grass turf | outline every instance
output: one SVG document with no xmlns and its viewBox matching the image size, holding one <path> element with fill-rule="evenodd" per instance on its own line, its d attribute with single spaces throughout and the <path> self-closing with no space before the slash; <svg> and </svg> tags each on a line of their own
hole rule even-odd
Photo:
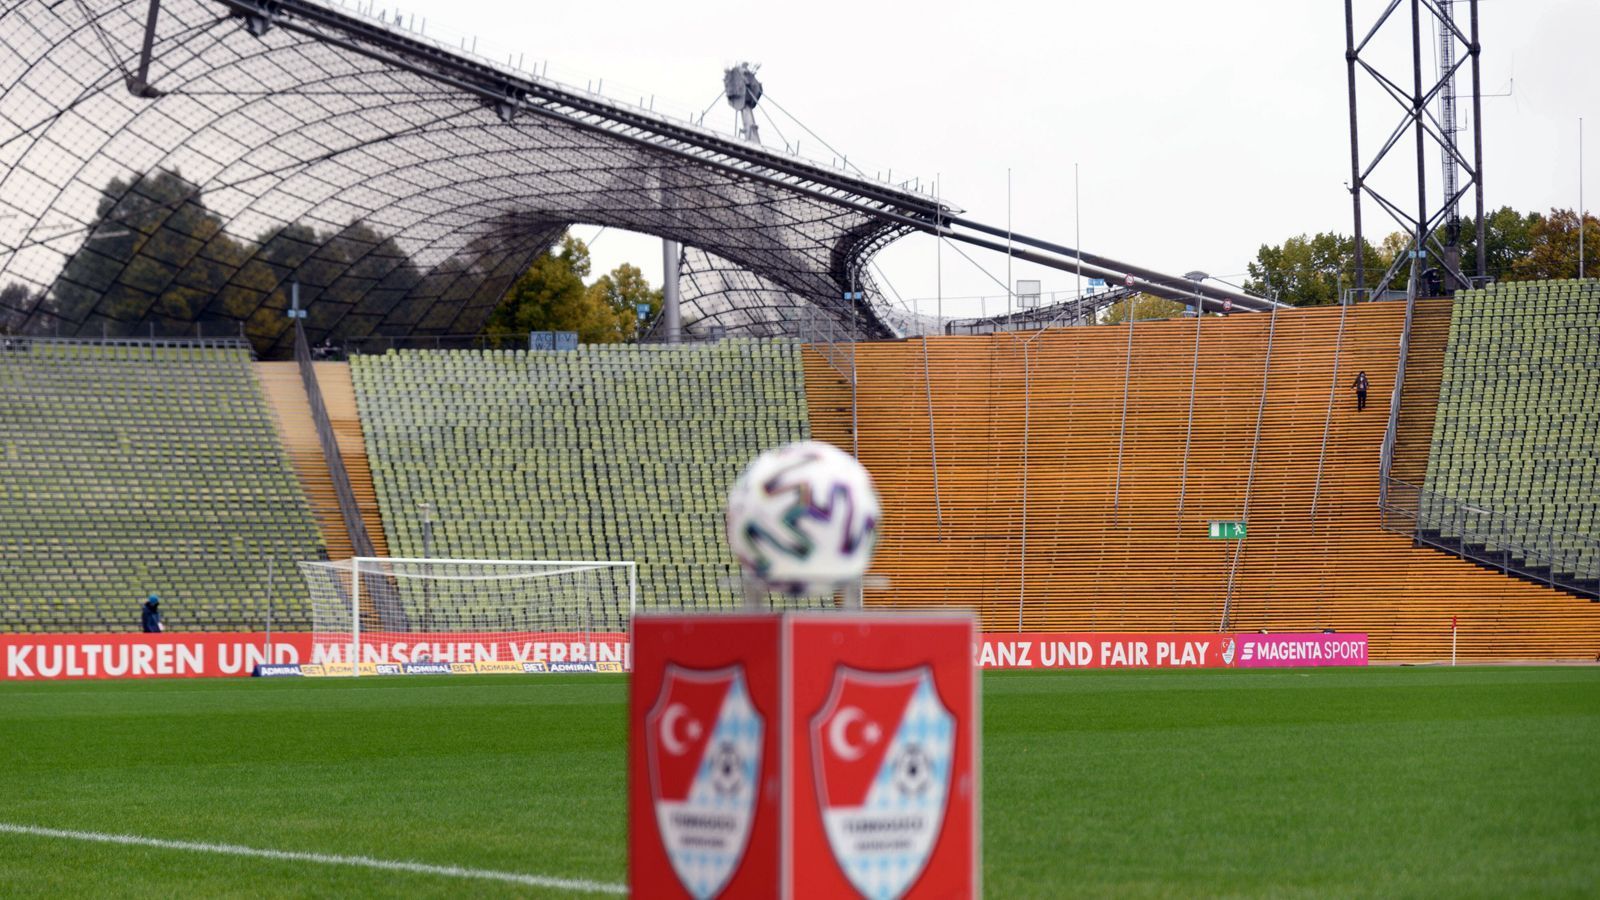
<svg viewBox="0 0 1600 900">
<path fill-rule="evenodd" d="M 1586 667 L 988 674 L 984 680 L 984 867 L 991 896 L 1395 895 L 1591 895 L 1600 871 L 1600 669 Z M 601 675 L 328 680 L 92 682 L 0 685 L 0 823 L 413 861 L 617 883 L 626 879 L 624 773 L 626 679 Z M 518 885 L 0 834 L 0 896 L 541 896 L 552 892 Z"/>
</svg>

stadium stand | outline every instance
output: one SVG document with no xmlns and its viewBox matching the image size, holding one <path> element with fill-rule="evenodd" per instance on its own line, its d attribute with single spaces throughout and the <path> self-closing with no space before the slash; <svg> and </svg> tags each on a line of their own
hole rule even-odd
<svg viewBox="0 0 1600 900">
<path fill-rule="evenodd" d="M 767 447 L 807 437 L 809 427 L 798 344 L 737 339 L 712 344 L 680 346 L 582 346 L 576 351 L 401 351 L 352 358 L 350 365 L 389 545 L 397 556 L 519 560 L 597 559 L 638 562 L 640 602 L 730 605 L 739 599 L 731 580 L 737 573 L 722 534 L 726 492 L 745 462 Z M 425 546 L 421 503 L 433 504 L 433 546 Z"/>
<path fill-rule="evenodd" d="M 965 606 L 980 612 L 986 630 L 1075 631 L 1210 630 L 1235 629 L 1366 631 L 1377 659 L 1436 659 L 1449 654 L 1451 616 L 1461 617 L 1460 650 L 1464 658 L 1593 658 L 1600 647 L 1600 606 L 1463 562 L 1379 528 L 1379 458 L 1393 390 L 1405 304 L 1380 303 L 1232 317 L 858 345 L 859 453 L 883 492 L 886 521 L 873 572 L 888 577 L 888 589 L 868 592 L 868 602 L 900 607 Z M 1399 432 L 1424 436 L 1434 417 L 1450 301 L 1418 303 Z M 805 354 L 812 428 L 818 437 L 850 447 L 850 388 L 819 354 Z M 1247 520 L 1245 541 L 1211 540 L 1209 522 Z M 1359 414 L 1349 385 L 1359 370 L 1372 379 L 1368 408 Z M 1428 450 L 1397 449 L 1396 466 L 1419 467 Z"/>
<path fill-rule="evenodd" d="M 1456 299 L 1444 364 L 1446 372 L 1421 502 L 1420 527 L 1426 537 L 1493 564 L 1594 593 L 1600 580 L 1600 279 L 1509 283 L 1460 293 Z"/>
<path fill-rule="evenodd" d="M 138 605 L 148 592 L 160 593 L 169 631 L 256 629 L 265 623 L 270 592 L 275 627 L 309 628 L 307 599 L 293 562 L 322 556 L 325 548 L 275 430 L 246 346 L 242 342 L 174 341 L 79 342 L 11 338 L 0 351 L 0 559 L 0 628 L 15 631 L 136 631 Z"/>
</svg>

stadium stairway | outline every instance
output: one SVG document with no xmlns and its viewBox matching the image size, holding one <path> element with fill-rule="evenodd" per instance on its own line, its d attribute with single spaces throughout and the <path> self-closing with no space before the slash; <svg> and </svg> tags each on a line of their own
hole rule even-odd
<svg viewBox="0 0 1600 900">
<path fill-rule="evenodd" d="M 275 627 L 309 628 L 308 598 L 293 563 L 326 555 L 321 537 L 283 447 L 245 346 L 217 341 L 97 342 L 11 339 L 0 350 L 0 561 L 0 631 L 137 631 L 139 604 L 151 590 L 160 594 L 169 631 L 255 630 L 265 625 L 270 600 Z"/>
<path fill-rule="evenodd" d="M 343 559 L 353 555 L 350 536 L 342 515 L 318 438 L 297 362 L 256 362 L 257 373 L 274 414 L 287 452 L 296 472 L 331 558 Z"/>
<path fill-rule="evenodd" d="M 1419 304 L 1414 316 L 1411 354 L 1408 360 L 1391 473 L 1392 478 L 1413 483 L 1424 477 L 1430 462 L 1431 436 L 1434 430 L 1444 376 L 1444 352 L 1449 336 L 1454 304 L 1429 301 Z"/>
<path fill-rule="evenodd" d="M 389 550 L 367 451 L 349 364 L 344 362 L 323 361 L 314 364 L 318 383 L 329 419 L 337 440 L 346 472 L 367 532 L 377 556 L 389 556 Z"/>
<path fill-rule="evenodd" d="M 1481 569 L 1379 528 L 1379 459 L 1395 377 L 1405 304 L 1378 304 L 987 336 L 918 339 L 856 347 L 859 453 L 884 495 L 885 528 L 873 570 L 890 584 L 867 595 L 869 604 L 911 608 L 955 605 L 977 610 L 990 631 L 1211 631 L 1229 629 L 1366 631 L 1379 660 L 1434 660 L 1449 657 L 1451 616 L 1460 616 L 1460 654 L 1467 659 L 1593 659 L 1600 648 L 1600 605 Z M 1399 429 L 1411 445 L 1431 428 L 1450 301 L 1426 301 L 1418 305 Z M 850 390 L 822 357 L 808 348 L 805 358 L 813 433 L 850 447 Z M 1248 520 L 1244 541 L 1210 540 L 1209 522 Z M 1350 382 L 1362 370 L 1372 379 L 1367 410 L 1358 413 Z M 1395 466 L 1425 467 L 1408 449 Z"/>
<path fill-rule="evenodd" d="M 275 415 L 288 452 L 324 538 L 330 559 L 346 559 L 354 555 L 349 531 L 344 520 L 318 435 L 297 362 L 256 362 L 257 373 Z M 378 556 L 388 555 L 348 368 L 344 362 L 316 362 L 317 379 L 340 448 L 349 481 Z"/>
</svg>

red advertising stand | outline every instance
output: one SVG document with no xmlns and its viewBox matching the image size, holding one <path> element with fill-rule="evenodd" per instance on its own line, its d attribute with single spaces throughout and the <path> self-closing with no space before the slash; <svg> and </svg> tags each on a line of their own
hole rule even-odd
<svg viewBox="0 0 1600 900">
<path fill-rule="evenodd" d="M 630 881 L 635 897 L 967 897 L 979 894 L 979 718 L 972 619 L 961 616 L 886 615 L 844 612 L 643 616 L 636 617 L 630 721 Z"/>
</svg>

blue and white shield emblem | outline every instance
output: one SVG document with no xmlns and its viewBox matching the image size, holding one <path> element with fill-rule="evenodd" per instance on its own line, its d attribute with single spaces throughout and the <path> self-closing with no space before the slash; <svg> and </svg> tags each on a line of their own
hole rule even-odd
<svg viewBox="0 0 1600 900">
<path fill-rule="evenodd" d="M 646 745 L 654 810 L 665 851 L 684 889 L 698 900 L 715 896 L 725 887 L 745 853 L 751 831 L 761 766 L 763 722 L 749 695 L 742 665 L 709 671 L 668 666 L 659 698 L 646 719 Z"/>
<path fill-rule="evenodd" d="M 954 718 L 939 696 L 928 666 L 887 673 L 868 672 L 839 666 L 828 701 L 811 720 L 811 742 L 823 822 L 832 853 L 849 882 L 868 900 L 900 897 L 914 884 L 922 872 L 942 830 L 951 781 L 955 734 Z"/>
</svg>

